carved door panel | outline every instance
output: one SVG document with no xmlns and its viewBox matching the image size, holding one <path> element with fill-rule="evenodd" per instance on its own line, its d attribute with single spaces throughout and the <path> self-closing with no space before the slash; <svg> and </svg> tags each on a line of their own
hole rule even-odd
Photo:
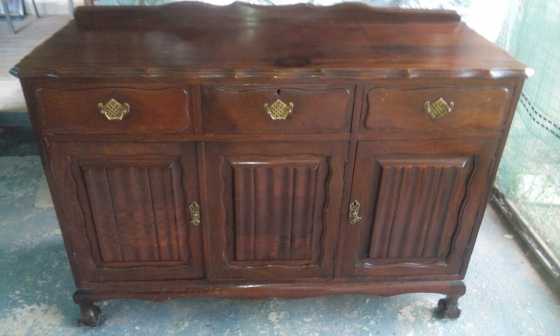
<svg viewBox="0 0 560 336">
<path fill-rule="evenodd" d="M 358 145 L 351 196 L 351 202 L 355 201 L 352 210 L 348 212 L 348 218 L 344 224 L 345 241 L 343 250 L 345 262 L 340 265 L 345 275 L 368 277 L 414 276 L 431 275 L 457 276 L 462 273 L 470 254 L 470 250 L 486 205 L 488 192 L 495 167 L 493 157 L 496 150 L 495 142 L 489 141 L 450 141 L 445 142 L 423 141 L 396 141 L 362 142 Z"/>
<path fill-rule="evenodd" d="M 66 224 L 65 229 L 71 243 L 67 247 L 74 252 L 86 281 L 141 280 L 199 278 L 203 277 L 201 232 L 199 226 L 191 224 L 192 219 L 188 207 L 192 202 L 199 202 L 195 148 L 193 144 L 138 144 L 116 143 L 99 144 L 83 143 L 76 145 L 69 143 L 55 143 L 51 152 L 59 158 L 54 159 L 56 187 L 60 189 L 62 198 L 55 201 Z"/>
<path fill-rule="evenodd" d="M 346 143 L 291 143 L 239 144 L 213 143 L 207 145 L 205 164 L 207 173 L 209 237 L 210 252 L 208 270 L 210 279 L 283 280 L 316 277 L 331 277 L 333 273 L 333 260 L 339 220 L 343 180 L 344 159 L 346 155 Z"/>
</svg>

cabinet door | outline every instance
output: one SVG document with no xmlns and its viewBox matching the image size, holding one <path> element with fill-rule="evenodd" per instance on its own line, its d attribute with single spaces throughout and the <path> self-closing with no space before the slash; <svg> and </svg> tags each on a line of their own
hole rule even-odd
<svg viewBox="0 0 560 336">
<path fill-rule="evenodd" d="M 487 195 L 494 169 L 493 157 L 496 149 L 495 142 L 473 141 L 380 141 L 359 143 L 357 153 L 350 201 L 354 211 L 349 210 L 348 218 L 344 224 L 345 237 L 344 258 L 340 266 L 346 275 L 368 277 L 460 275 L 472 248 L 471 241 L 474 237 L 486 205 Z"/>
<path fill-rule="evenodd" d="M 235 144 L 213 143 L 207 145 L 206 159 L 209 207 L 208 213 L 210 254 L 209 259 L 209 275 L 212 279 L 283 280 L 316 277 L 331 277 L 333 273 L 333 256 L 339 220 L 342 191 L 344 160 L 346 153 L 346 143 L 297 143 Z"/>
<path fill-rule="evenodd" d="M 193 202 L 199 202 L 195 149 L 193 144 L 142 144 L 120 143 L 101 144 L 83 143 L 54 143 L 52 151 L 56 186 L 61 196 L 54 200 L 62 215 L 63 230 L 80 269 L 79 275 L 87 281 L 177 279 L 203 277 L 201 249 L 201 234 L 199 226 L 193 225 L 188 206 Z"/>
</svg>

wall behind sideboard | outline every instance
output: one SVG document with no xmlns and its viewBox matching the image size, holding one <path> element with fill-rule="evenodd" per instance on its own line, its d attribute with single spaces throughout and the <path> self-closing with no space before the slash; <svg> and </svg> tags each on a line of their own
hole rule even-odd
<svg viewBox="0 0 560 336">
<path fill-rule="evenodd" d="M 35 0 L 40 15 L 69 15 L 70 13 L 69 4 L 68 0 Z M 24 0 L 25 4 L 26 12 L 30 15 L 34 15 L 34 13 L 31 0 Z M 74 0 L 74 7 L 80 6 L 84 4 L 84 0 Z"/>
</svg>

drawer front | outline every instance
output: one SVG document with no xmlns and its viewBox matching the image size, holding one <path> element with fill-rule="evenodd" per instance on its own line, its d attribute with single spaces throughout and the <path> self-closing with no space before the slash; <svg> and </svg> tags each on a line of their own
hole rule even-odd
<svg viewBox="0 0 560 336">
<path fill-rule="evenodd" d="M 189 92 L 182 88 L 127 88 L 123 87 L 113 88 L 102 87 L 104 88 L 89 88 L 71 89 L 45 88 L 37 90 L 42 126 L 52 132 L 61 133 L 96 133 L 115 134 L 138 133 L 173 133 L 181 131 L 188 131 L 192 130 L 191 105 Z"/>
<path fill-rule="evenodd" d="M 203 124 L 206 131 L 212 133 L 303 133 L 307 132 L 322 133 L 342 132 L 349 130 L 351 114 L 353 103 L 354 89 L 350 86 L 299 86 L 227 86 L 207 87 L 203 89 Z"/>
<path fill-rule="evenodd" d="M 380 132 L 393 132 L 397 130 L 406 130 L 407 134 L 414 133 L 457 134 L 458 132 L 487 131 L 501 130 L 505 127 L 508 119 L 508 109 L 512 96 L 512 89 L 507 87 L 443 87 L 441 88 L 414 88 L 410 89 L 394 88 L 373 88 L 368 91 L 365 115 L 363 122 L 363 128 Z"/>
</svg>

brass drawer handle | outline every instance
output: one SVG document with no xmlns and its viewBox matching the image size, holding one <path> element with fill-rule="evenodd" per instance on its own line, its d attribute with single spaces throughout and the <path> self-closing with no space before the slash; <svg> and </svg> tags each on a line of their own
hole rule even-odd
<svg viewBox="0 0 560 336">
<path fill-rule="evenodd" d="M 127 103 L 119 103 L 116 99 L 112 98 L 105 103 L 98 103 L 99 114 L 100 113 L 105 116 L 107 120 L 122 120 L 130 111 L 130 105 Z"/>
<path fill-rule="evenodd" d="M 426 101 L 424 105 L 424 109 L 426 113 L 430 116 L 430 118 L 434 120 L 439 119 L 443 117 L 452 112 L 455 106 L 454 102 L 448 103 L 444 98 L 440 98 L 433 102 Z"/>
<path fill-rule="evenodd" d="M 201 221 L 200 220 L 201 215 L 200 214 L 200 208 L 199 204 L 195 201 L 196 202 L 192 202 L 188 207 L 190 212 L 191 221 L 190 222 L 193 226 L 197 226 L 199 225 Z"/>
<path fill-rule="evenodd" d="M 350 224 L 355 225 L 353 224 L 358 224 L 362 219 L 359 214 L 361 204 L 356 200 L 355 200 L 350 203 L 349 210 L 349 220 Z"/>
<path fill-rule="evenodd" d="M 265 111 L 269 116 L 273 120 L 286 120 L 291 113 L 293 112 L 294 106 L 293 102 L 286 103 L 279 99 L 278 99 L 271 104 L 265 103 L 264 106 Z"/>
</svg>

